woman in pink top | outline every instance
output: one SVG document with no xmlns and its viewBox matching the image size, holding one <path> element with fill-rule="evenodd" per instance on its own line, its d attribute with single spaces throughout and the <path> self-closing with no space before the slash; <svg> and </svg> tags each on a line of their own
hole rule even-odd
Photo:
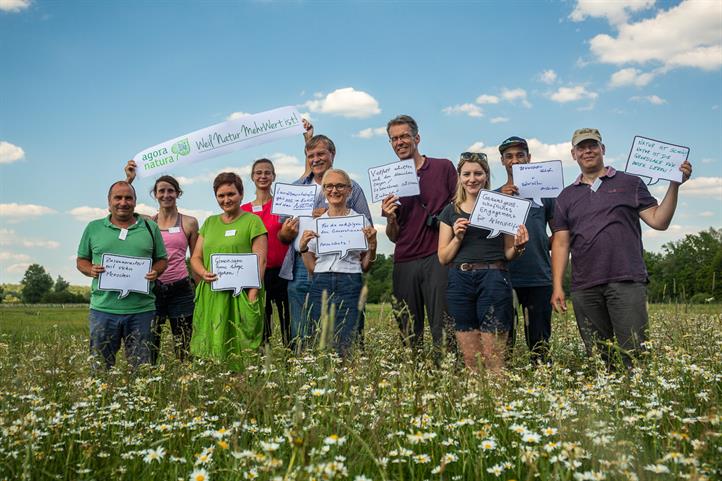
<svg viewBox="0 0 722 481">
<path fill-rule="evenodd" d="M 278 238 L 278 232 L 282 226 L 278 216 L 271 213 L 272 203 L 271 186 L 276 177 L 273 164 L 270 159 L 263 158 L 255 161 L 252 166 L 251 176 L 256 188 L 256 198 L 252 201 L 241 206 L 244 211 L 251 212 L 259 216 L 262 220 L 268 232 L 268 244 L 267 263 L 264 278 L 264 283 L 266 294 L 265 314 L 263 336 L 264 343 L 268 342 L 272 333 L 273 302 L 275 303 L 278 313 L 283 344 L 288 348 L 290 336 L 290 321 L 287 288 L 287 281 L 279 277 L 280 269 L 289 246 L 282 243 Z"/>
<path fill-rule="evenodd" d="M 151 362 L 156 365 L 160 350 L 162 328 L 166 319 L 170 319 L 171 330 L 174 338 L 174 350 L 177 360 L 184 361 L 189 358 L 189 345 L 191 337 L 194 306 L 194 284 L 190 278 L 186 263 L 186 254 L 188 250 L 193 251 L 198 237 L 198 220 L 194 217 L 180 214 L 177 207 L 177 199 L 183 194 L 177 180 L 171 176 L 165 175 L 157 179 L 151 192 L 159 203 L 159 212 L 150 218 L 159 225 L 168 256 L 168 267 L 156 282 L 154 291 L 156 298 L 156 316 L 152 326 Z M 136 175 L 136 164 L 131 159 L 126 166 L 125 170 L 128 182 L 132 182 Z"/>
</svg>

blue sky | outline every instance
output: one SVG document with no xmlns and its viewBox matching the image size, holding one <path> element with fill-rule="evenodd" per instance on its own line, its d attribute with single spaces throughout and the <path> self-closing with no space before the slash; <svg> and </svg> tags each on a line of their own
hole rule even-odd
<svg viewBox="0 0 722 481">
<path fill-rule="evenodd" d="M 572 130 L 589 126 L 601 129 L 609 164 L 623 168 L 635 134 L 691 147 L 694 178 L 681 189 L 680 205 L 668 232 L 644 232 L 645 248 L 658 251 L 662 244 L 722 223 L 722 5 L 717 0 L 669 1 L 409 2 L 48 2 L 40 0 L 0 0 L 0 282 L 18 282 L 29 264 L 36 262 L 76 284 L 88 283 L 75 269 L 75 253 L 84 225 L 105 212 L 107 185 L 122 177 L 123 164 L 144 148 L 227 119 L 235 113 L 253 113 L 293 104 L 337 144 L 336 167 L 347 169 L 368 192 L 367 168 L 396 160 L 382 127 L 399 113 L 408 113 L 419 121 L 422 153 L 457 161 L 459 152 L 478 149 L 490 154 L 494 187 L 506 181 L 496 147 L 506 136 L 519 135 L 529 139 L 533 160 L 563 159 L 567 184 L 579 173 L 568 152 Z M 246 175 L 253 160 L 264 155 L 276 161 L 280 181 L 296 178 L 302 171 L 303 153 L 300 135 L 174 170 L 186 191 L 178 205 L 201 218 L 218 211 L 211 189 L 212 176 L 228 167 Z M 140 211 L 152 211 L 156 204 L 148 194 L 153 179 L 138 179 Z M 650 189 L 660 200 L 668 183 L 662 181 Z M 382 250 L 391 251 L 382 233 Z M 246 189 L 251 196 L 252 185 L 246 176 Z"/>
</svg>

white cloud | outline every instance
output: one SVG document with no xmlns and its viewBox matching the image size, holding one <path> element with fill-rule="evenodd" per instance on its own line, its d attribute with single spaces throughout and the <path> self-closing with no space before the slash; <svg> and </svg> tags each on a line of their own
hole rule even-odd
<svg viewBox="0 0 722 481">
<path fill-rule="evenodd" d="M 17 245 L 25 247 L 33 248 L 37 247 L 54 249 L 59 247 L 60 243 L 56 241 L 37 239 L 24 239 L 11 229 L 0 228 L 0 245 L 8 246 L 11 245 Z"/>
<path fill-rule="evenodd" d="M 577 165 L 571 156 L 571 144 L 569 141 L 556 144 L 547 144 L 536 138 L 529 138 L 527 144 L 533 161 L 560 160 L 566 165 L 573 166 Z M 487 145 L 483 142 L 479 141 L 472 144 L 466 150 L 470 152 L 485 152 L 490 159 L 499 157 L 498 145 Z"/>
<path fill-rule="evenodd" d="M 199 225 L 208 217 L 214 214 L 214 212 L 201 209 L 187 209 L 179 206 L 179 210 L 182 214 L 187 215 L 194 217 L 199 221 Z"/>
<path fill-rule="evenodd" d="M 481 94 L 476 98 L 475 102 L 478 104 L 498 104 L 499 102 L 499 97 L 493 95 Z"/>
<path fill-rule="evenodd" d="M 139 214 L 148 215 L 146 216 L 151 216 L 155 215 L 158 211 L 158 207 L 153 207 L 143 203 L 138 203 L 133 211 Z"/>
<path fill-rule="evenodd" d="M 24 150 L 20 147 L 6 141 L 0 141 L 0 164 L 9 164 L 23 159 L 25 155 Z"/>
<path fill-rule="evenodd" d="M 518 101 L 525 107 L 530 108 L 531 104 L 527 99 L 527 92 L 523 89 L 519 88 L 513 89 L 502 88 L 501 97 L 506 101 L 514 103 Z"/>
<path fill-rule="evenodd" d="M 304 104 L 311 112 L 329 114 L 352 118 L 365 118 L 381 113 L 378 102 L 369 94 L 365 92 L 356 90 L 350 87 L 335 90 L 324 97 L 309 101 Z"/>
<path fill-rule="evenodd" d="M 16 13 L 21 11 L 29 7 L 31 3 L 31 0 L 0 0 L 0 11 L 11 12 Z"/>
<path fill-rule="evenodd" d="M 24 274 L 27 270 L 28 268 L 31 264 L 27 262 L 23 262 L 25 263 L 19 263 L 13 264 L 9 266 L 5 269 L 6 272 L 11 273 L 17 273 Z"/>
<path fill-rule="evenodd" d="M 550 96 L 551 100 L 560 103 L 565 103 L 587 99 L 594 100 L 598 97 L 597 92 L 589 91 L 583 86 L 579 85 L 572 87 L 561 87 Z"/>
<path fill-rule="evenodd" d="M 701 161 L 701 163 L 706 164 L 710 164 L 714 162 L 714 159 L 710 158 L 703 158 Z"/>
<path fill-rule="evenodd" d="M 680 196 L 685 196 L 706 197 L 712 200 L 717 200 L 722 201 L 722 177 L 693 177 L 681 186 L 680 191 Z"/>
<path fill-rule="evenodd" d="M 28 262 L 32 260 L 32 258 L 25 254 L 21 254 L 10 252 L 4 251 L 0 251 L 0 261 Z"/>
<path fill-rule="evenodd" d="M 629 99 L 631 100 L 639 102 L 645 101 L 650 103 L 654 105 L 661 105 L 667 103 L 666 100 L 656 95 L 651 95 L 647 96 L 634 96 Z"/>
<path fill-rule="evenodd" d="M 98 208 L 87 206 L 82 206 L 71 209 L 69 212 L 76 220 L 81 221 L 87 222 L 107 216 L 109 212 L 107 208 Z"/>
<path fill-rule="evenodd" d="M 492 124 L 503 123 L 507 122 L 510 120 L 506 117 L 494 117 L 490 119 L 490 121 Z"/>
<path fill-rule="evenodd" d="M 659 10 L 654 18 L 645 19 L 635 23 L 619 25 L 617 37 L 606 34 L 598 34 L 590 40 L 590 50 L 600 62 L 619 65 L 627 63 L 645 64 L 651 62 L 661 64 L 665 70 L 681 67 L 692 67 L 710 71 L 719 69 L 722 65 L 722 15 L 719 15 L 718 5 L 714 2 L 687 0 L 667 10 Z M 603 2 L 607 5 L 621 6 L 630 2 Z"/>
<path fill-rule="evenodd" d="M 558 77 L 556 72 L 554 70 L 550 69 L 548 70 L 544 70 L 539 76 L 539 80 L 544 83 L 551 85 L 551 84 L 555 83 Z"/>
<path fill-rule="evenodd" d="M 252 114 L 244 112 L 233 112 L 225 118 L 227 119 L 225 120 L 235 120 Z"/>
<path fill-rule="evenodd" d="M 648 85 L 653 80 L 656 75 L 654 72 L 643 72 L 635 68 L 625 68 L 620 70 L 619 70 L 611 75 L 609 83 L 610 87 L 635 86 L 640 87 Z"/>
<path fill-rule="evenodd" d="M 352 135 L 355 137 L 367 139 L 377 136 L 385 136 L 387 133 L 386 128 L 382 127 L 373 128 L 369 127 L 360 131 Z"/>
<path fill-rule="evenodd" d="M 655 0 L 627 0 L 623 1 L 607 0 L 577 0 L 577 4 L 574 10 L 568 17 L 575 22 L 580 22 L 584 20 L 588 17 L 597 17 L 606 18 L 611 24 L 616 25 L 626 22 L 630 13 L 647 9 L 654 5 Z"/>
<path fill-rule="evenodd" d="M 465 114 L 471 117 L 477 117 L 475 118 L 483 117 L 483 112 L 481 108 L 476 105 L 469 103 L 465 103 L 447 107 L 446 107 L 441 111 L 448 115 L 459 114 Z"/>
<path fill-rule="evenodd" d="M 704 211 L 699 213 L 699 216 L 704 217 L 711 217 L 715 216 L 715 213 L 711 211 Z"/>
<path fill-rule="evenodd" d="M 35 217 L 55 213 L 55 210 L 45 206 L 30 204 L 6 203 L 2 203 L 0 206 L 0 217 L 7 217 L 16 220 L 22 220 L 26 218 Z"/>
</svg>

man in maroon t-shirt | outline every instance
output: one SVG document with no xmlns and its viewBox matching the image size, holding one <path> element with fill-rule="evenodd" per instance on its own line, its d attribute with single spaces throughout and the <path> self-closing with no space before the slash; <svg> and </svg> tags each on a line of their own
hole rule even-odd
<svg viewBox="0 0 722 481">
<path fill-rule="evenodd" d="M 574 183 L 566 187 L 557 198 L 552 227 L 554 233 L 552 243 L 552 271 L 553 291 L 551 302 L 557 312 L 567 310 L 562 282 L 571 249 L 572 259 L 572 302 L 579 330 L 588 352 L 596 342 L 608 364 L 612 359 L 608 343 L 616 338 L 621 358 L 627 367 L 631 366 L 631 355 L 640 352 L 647 337 L 646 283 L 647 273 L 643 258 L 643 251 L 639 218 L 655 230 L 666 230 L 672 219 L 676 206 L 680 182 L 670 182 L 666 195 L 660 204 L 650 194 L 645 184 L 639 177 L 620 172 L 604 165 L 605 146 L 597 129 L 584 128 L 574 132 L 572 140 L 572 156 L 580 166 L 581 174 Z M 691 164 L 686 160 L 680 167 L 682 183 L 689 179 L 692 171 Z"/>
<path fill-rule="evenodd" d="M 388 122 L 387 131 L 392 148 L 400 160 L 414 159 L 420 186 L 420 195 L 400 198 L 391 194 L 382 201 L 382 213 L 387 219 L 386 235 L 395 243 L 393 279 L 396 318 L 405 341 L 415 347 L 419 346 L 423 338 L 425 309 L 428 316 L 434 346 L 439 347 L 442 341 L 446 314 L 447 269 L 440 264 L 437 256 L 438 234 L 438 215 L 454 196 L 457 184 L 457 172 L 449 159 L 430 158 L 420 154 L 417 147 L 420 142 L 417 123 L 410 116 L 400 115 Z M 449 341 L 453 343 L 453 336 L 449 336 Z"/>
</svg>

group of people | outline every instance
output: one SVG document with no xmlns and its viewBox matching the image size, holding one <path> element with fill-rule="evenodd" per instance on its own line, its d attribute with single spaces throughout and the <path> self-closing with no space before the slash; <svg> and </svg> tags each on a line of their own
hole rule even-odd
<svg viewBox="0 0 722 481">
<path fill-rule="evenodd" d="M 641 180 L 604 164 L 605 149 L 599 130 L 587 128 L 573 132 L 571 153 L 582 174 L 556 198 L 532 204 L 525 224 L 514 234 L 488 238 L 490 231 L 471 225 L 469 219 L 479 193 L 491 187 L 490 167 L 485 153 L 463 152 L 455 168 L 449 159 L 427 157 L 419 152 L 421 139 L 415 119 L 401 114 L 386 124 L 390 145 L 400 160 L 414 160 L 421 194 L 408 197 L 387 196 L 381 206 L 388 238 L 394 243 L 393 306 L 403 342 L 416 350 L 422 343 L 426 318 L 435 348 L 445 341 L 457 346 L 467 368 L 500 371 L 514 337 L 515 321 L 514 292 L 523 313 L 526 340 L 532 362 L 548 362 L 552 310 L 567 311 L 563 282 L 570 252 L 572 256 L 572 303 L 581 335 L 589 354 L 596 344 L 610 363 L 616 352 L 628 367 L 647 340 L 646 275 L 642 254 L 640 219 L 654 229 L 667 229 L 676 208 L 679 183 L 672 182 L 659 205 Z M 302 228 L 300 218 L 283 218 L 272 213 L 272 185 L 276 177 L 273 163 L 268 159 L 255 160 L 250 171 L 256 198 L 245 204 L 242 178 L 233 172 L 220 173 L 212 184 L 221 213 L 208 217 L 200 228 L 196 219 L 178 212 L 177 201 L 183 191 L 175 178 L 165 175 L 157 179 L 151 192 L 158 202 L 160 211 L 149 219 L 135 213 L 135 162 L 126 164 L 126 180 L 113 183 L 108 192 L 109 217 L 88 223 L 78 249 L 77 268 L 93 279 L 89 320 L 91 350 L 100 365 L 112 366 L 122 341 L 131 365 L 157 362 L 162 324 L 169 319 L 177 358 L 182 361 L 192 356 L 223 361 L 233 370 L 243 370 L 245 352 L 256 350 L 272 336 L 273 304 L 276 308 L 283 345 L 297 352 L 315 340 L 321 319 L 331 319 L 333 345 L 340 356 L 346 359 L 364 335 L 363 272 L 367 272 L 376 258 L 377 236 L 363 189 L 344 171 L 333 167 L 337 148 L 329 137 L 314 134 L 313 126 L 304 120 L 306 170 L 295 184 L 318 185 L 312 217 L 363 216 L 368 250 L 319 254 L 316 232 Z M 150 258 L 152 266 L 145 279 L 154 286 L 148 293 L 130 292 L 126 297 L 98 288 L 98 276 L 103 272 L 102 257 L 105 253 Z M 256 253 L 262 287 L 245 289 L 238 295 L 211 287 L 218 277 L 211 269 L 210 255 L 224 253 Z M 513 178 L 513 165 L 532 162 L 528 144 L 522 137 L 511 137 L 500 143 L 499 154 L 508 178 L 496 191 L 513 196 L 519 193 Z M 683 183 L 691 176 L 691 165 L 685 161 L 680 167 Z M 190 250 L 190 270 L 185 261 Z"/>
</svg>

